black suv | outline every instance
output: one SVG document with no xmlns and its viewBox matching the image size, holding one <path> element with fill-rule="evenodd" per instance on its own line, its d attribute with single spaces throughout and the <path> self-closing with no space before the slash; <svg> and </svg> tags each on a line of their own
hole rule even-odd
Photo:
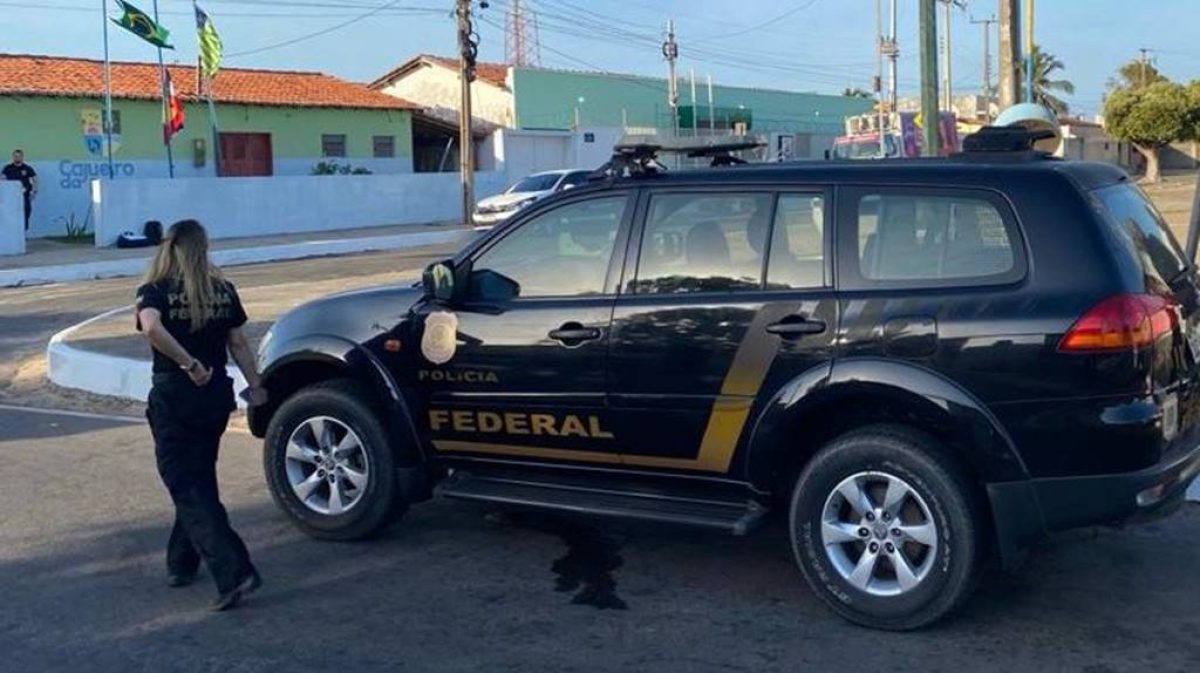
<svg viewBox="0 0 1200 673">
<path fill-rule="evenodd" d="M 300 528 L 318 538 L 343 540 L 368 536 L 431 494 L 588 514 L 701 525 L 743 535 L 772 511 L 786 514 L 796 562 L 816 593 L 844 618 L 876 628 L 907 629 L 930 623 L 962 602 L 990 557 L 1010 568 L 1046 532 L 1158 513 L 1178 505 L 1200 466 L 1197 381 L 1197 288 L 1191 264 L 1153 206 L 1120 169 L 1104 164 L 1061 162 L 1030 151 L 992 151 L 931 160 L 759 165 L 663 172 L 650 160 L 630 160 L 579 188 L 542 201 L 427 271 L 421 284 L 347 292 L 308 303 L 279 318 L 262 343 L 260 357 L 272 402 L 250 412 L 252 432 L 265 439 L 264 469 L 275 500 Z"/>
</svg>

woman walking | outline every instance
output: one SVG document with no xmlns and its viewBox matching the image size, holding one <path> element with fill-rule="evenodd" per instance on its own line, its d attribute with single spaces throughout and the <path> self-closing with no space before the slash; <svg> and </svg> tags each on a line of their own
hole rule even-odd
<svg viewBox="0 0 1200 673">
<path fill-rule="evenodd" d="M 232 608 L 262 583 L 243 542 L 231 526 L 217 490 L 216 465 L 219 442 L 235 405 L 232 381 L 225 371 L 230 352 L 250 385 L 246 401 L 259 405 L 266 401 L 249 343 L 241 326 L 248 320 L 235 289 L 208 260 L 206 230 L 195 220 L 181 220 L 169 228 L 137 293 L 137 328 L 148 338 L 153 350 L 153 382 L 148 401 L 147 416 L 155 443 L 157 468 L 175 506 L 175 519 L 167 547 L 168 586 L 179 587 L 192 583 L 203 559 L 216 584 L 218 595 L 211 608 L 218 611 Z"/>
</svg>

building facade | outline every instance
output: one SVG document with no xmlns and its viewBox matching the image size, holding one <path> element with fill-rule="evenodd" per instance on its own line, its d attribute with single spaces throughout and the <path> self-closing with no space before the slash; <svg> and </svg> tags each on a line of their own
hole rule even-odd
<svg viewBox="0 0 1200 673">
<path fill-rule="evenodd" d="M 842 131 L 844 117 L 869 110 L 873 102 L 859 98 L 790 91 L 719 85 L 712 86 L 711 106 L 707 81 L 692 82 L 687 76 L 679 78 L 679 105 L 673 109 L 668 103 L 666 79 L 602 72 L 586 72 L 480 63 L 472 88 L 474 115 L 505 128 L 532 131 L 587 133 L 595 137 L 618 137 L 623 132 L 674 134 L 754 133 L 769 137 L 778 146 L 771 153 L 787 148 L 784 158 L 820 157 Z M 371 87 L 427 107 L 457 109 L 459 83 L 456 61 L 441 57 L 419 54 L 376 80 Z"/>
<path fill-rule="evenodd" d="M 175 178 L 311 174 L 320 162 L 384 173 L 400 173 L 413 171 L 412 120 L 416 105 L 322 73 L 227 69 L 220 71 L 212 87 L 218 132 L 214 138 L 207 103 L 197 97 L 195 68 L 169 66 L 170 77 L 183 102 L 186 118 L 184 128 L 170 142 Z M 29 231 L 32 236 L 64 235 L 68 222 L 84 223 L 90 211 L 90 180 L 167 178 L 171 172 L 163 139 L 162 114 L 157 65 L 146 63 L 112 63 L 113 120 L 111 162 L 103 126 L 103 63 L 93 60 L 0 54 L 0 155 L 6 157 L 12 149 L 20 148 L 39 175 L 39 190 Z M 142 223 L 129 223 L 133 231 Z"/>
</svg>

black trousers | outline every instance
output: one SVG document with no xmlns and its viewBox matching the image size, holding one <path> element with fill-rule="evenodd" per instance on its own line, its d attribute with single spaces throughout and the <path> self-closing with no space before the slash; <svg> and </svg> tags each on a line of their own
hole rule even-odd
<svg viewBox="0 0 1200 673">
<path fill-rule="evenodd" d="M 232 382 L 226 377 L 215 378 L 204 388 L 195 386 L 185 374 L 155 374 L 146 413 L 155 442 L 155 451 L 158 470 L 175 506 L 175 519 L 168 543 L 166 560 L 168 572 L 174 574 L 194 574 L 203 559 L 221 593 L 231 591 L 254 570 L 244 543 L 230 525 L 227 513 L 220 501 L 216 473 L 219 443 L 233 408 Z"/>
<path fill-rule="evenodd" d="M 32 207 L 32 195 L 28 192 L 24 192 L 24 217 L 25 229 L 28 230 Z"/>
</svg>

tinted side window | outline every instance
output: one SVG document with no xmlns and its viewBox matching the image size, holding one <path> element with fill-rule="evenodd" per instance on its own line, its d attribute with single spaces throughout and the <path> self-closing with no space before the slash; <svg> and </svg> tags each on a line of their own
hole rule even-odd
<svg viewBox="0 0 1200 673">
<path fill-rule="evenodd" d="M 1147 274 L 1154 273 L 1165 283 L 1171 283 L 1186 267 L 1185 256 L 1170 229 L 1159 212 L 1138 187 L 1130 184 L 1121 184 L 1095 190 L 1095 194 L 1112 223 L 1131 247 Z"/>
<path fill-rule="evenodd" d="M 824 251 L 824 197 L 818 194 L 782 194 L 778 200 L 772 234 L 767 276 L 768 289 L 807 288 L 818 287 L 829 284 L 825 274 Z"/>
<path fill-rule="evenodd" d="M 979 279 L 1000 276 L 1013 271 L 1015 263 L 1013 236 L 1000 213 L 992 203 L 981 198 L 952 196 L 885 194 L 863 196 L 859 201 L 857 218 L 858 256 L 862 278 L 876 281 Z"/>
<path fill-rule="evenodd" d="M 656 195 L 651 200 L 642 242 L 634 291 L 638 293 L 668 293 L 717 292 L 760 289 L 762 285 L 763 256 L 769 224 L 771 196 L 767 194 L 676 194 Z"/>
<path fill-rule="evenodd" d="M 518 297 L 551 297 L 591 295 L 603 293 L 609 263 L 627 201 L 626 196 L 621 195 L 566 204 L 542 214 L 521 225 L 479 256 L 473 263 L 473 272 L 486 269 L 507 277 L 519 285 Z"/>
</svg>

